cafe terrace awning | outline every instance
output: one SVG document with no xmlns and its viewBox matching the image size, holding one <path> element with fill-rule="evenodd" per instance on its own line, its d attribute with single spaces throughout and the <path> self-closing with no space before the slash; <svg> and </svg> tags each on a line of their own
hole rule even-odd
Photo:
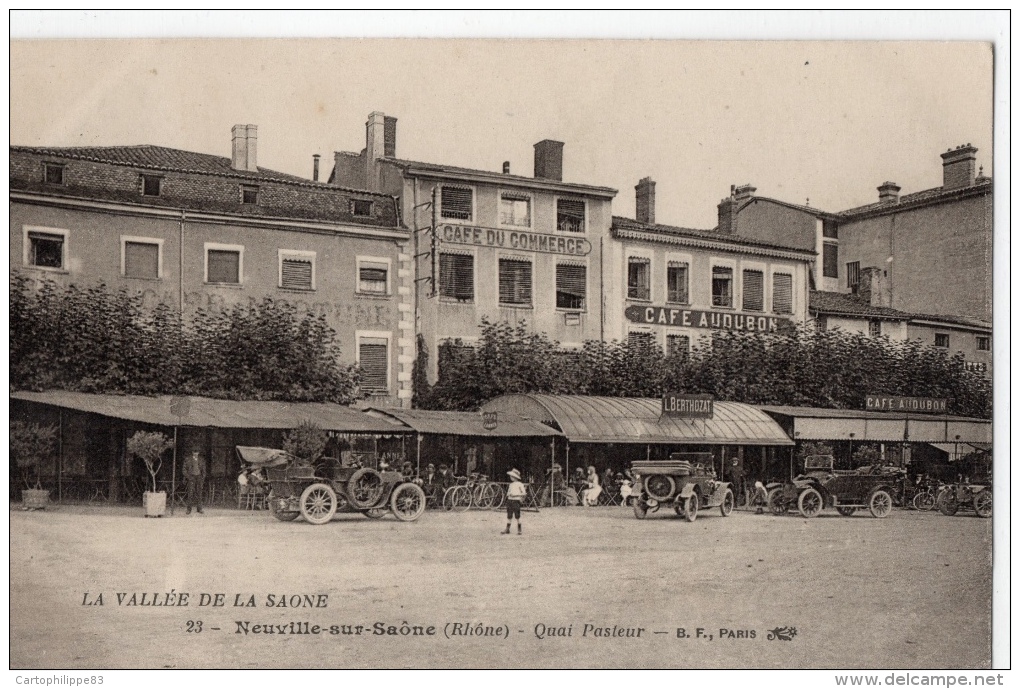
<svg viewBox="0 0 1020 689">
<path fill-rule="evenodd" d="M 594 397 L 590 396 L 562 396 L 535 394 L 501 396 L 483 404 L 483 410 L 513 413 L 560 428 L 571 443 L 692 444 L 721 445 L 790 445 L 794 444 L 774 420 L 751 405 L 732 402 L 715 402 L 713 419 L 692 419 L 662 416 L 660 399 Z"/>
<path fill-rule="evenodd" d="M 370 408 L 367 413 L 385 422 L 402 424 L 422 434 L 489 437 L 540 437 L 561 436 L 559 432 L 550 427 L 536 421 L 522 418 L 516 414 L 503 412 L 498 413 L 496 427 L 490 430 L 483 427 L 483 416 L 477 412 L 466 412 L 376 408 Z"/>
<path fill-rule="evenodd" d="M 382 434 L 407 433 L 410 429 L 389 423 L 352 408 L 330 403 L 222 400 L 200 397 L 187 397 L 188 414 L 179 418 L 170 411 L 171 396 L 150 397 L 131 395 L 94 394 L 64 391 L 41 392 L 15 392 L 10 395 L 11 399 L 24 401 L 131 421 L 166 426 L 250 429 L 292 429 L 304 421 L 310 421 L 327 431 Z"/>
<path fill-rule="evenodd" d="M 758 407 L 777 420 L 795 440 L 845 440 L 883 442 L 907 442 L 948 443 L 959 442 L 992 443 L 992 425 L 990 420 L 966 417 L 885 411 L 874 411 L 762 405 Z"/>
</svg>

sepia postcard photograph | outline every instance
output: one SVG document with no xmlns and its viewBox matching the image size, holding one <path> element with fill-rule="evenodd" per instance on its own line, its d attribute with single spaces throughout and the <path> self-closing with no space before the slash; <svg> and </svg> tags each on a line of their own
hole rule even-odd
<svg viewBox="0 0 1020 689">
<path fill-rule="evenodd" d="M 786 681 L 843 685 L 1002 685 L 1009 658 L 1008 276 L 993 269 L 1008 260 L 1008 21 L 999 13 L 505 13 L 16 12 L 11 14 L 9 138 L 9 668 L 19 684 L 102 684 L 105 671 L 360 669 L 755 670 L 732 681 Z"/>
</svg>

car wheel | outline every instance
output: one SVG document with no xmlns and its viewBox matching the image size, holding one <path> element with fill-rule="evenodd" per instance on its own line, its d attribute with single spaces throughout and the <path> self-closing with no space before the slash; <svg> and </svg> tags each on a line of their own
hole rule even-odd
<svg viewBox="0 0 1020 689">
<path fill-rule="evenodd" d="M 776 488 L 769 492 L 767 496 L 767 505 L 770 512 L 777 516 L 786 514 L 789 509 L 789 503 L 783 498 L 782 489 Z"/>
<path fill-rule="evenodd" d="M 818 491 L 813 488 L 808 488 L 801 493 L 798 498 L 798 509 L 800 514 L 806 518 L 811 518 L 816 516 L 822 510 L 823 504 L 822 497 Z"/>
<path fill-rule="evenodd" d="M 721 515 L 724 517 L 728 517 L 731 513 L 734 507 L 735 501 L 734 493 L 731 489 L 727 489 L 724 495 L 720 508 Z"/>
<path fill-rule="evenodd" d="M 635 517 L 642 520 L 646 518 L 648 509 L 646 504 L 639 498 L 633 498 L 632 503 L 633 509 Z"/>
<path fill-rule="evenodd" d="M 336 494 L 329 485 L 322 483 L 313 483 L 303 490 L 300 500 L 301 514 L 307 522 L 317 525 L 328 523 L 335 514 L 337 506 Z"/>
<path fill-rule="evenodd" d="M 412 483 L 405 483 L 394 490 L 390 500 L 391 510 L 396 518 L 401 521 L 415 521 L 425 510 L 425 495 L 423 490 L 418 486 Z"/>
<path fill-rule="evenodd" d="M 973 501 L 974 508 L 978 516 L 984 518 L 990 518 L 992 515 L 992 500 L 993 498 L 991 490 L 986 488 L 982 490 L 974 496 Z"/>
<path fill-rule="evenodd" d="M 378 503 L 383 494 L 383 482 L 381 474 L 377 471 L 368 467 L 363 467 L 355 472 L 348 481 L 347 492 L 350 502 L 354 508 L 363 510 L 372 507 Z"/>
<path fill-rule="evenodd" d="M 267 501 L 268 508 L 273 517 L 284 522 L 289 522 L 295 520 L 300 514 L 300 512 L 294 511 L 281 511 L 279 508 L 279 500 L 270 492 Z"/>
<path fill-rule="evenodd" d="M 893 503 L 891 495 L 885 490 L 881 489 L 874 490 L 868 500 L 870 513 L 876 518 L 884 518 L 891 512 Z"/>
<path fill-rule="evenodd" d="M 954 495 L 950 491 L 945 491 L 938 499 L 937 505 L 941 513 L 947 516 L 953 516 L 959 511 L 959 506 Z"/>
<path fill-rule="evenodd" d="M 371 519 L 380 519 L 386 515 L 387 511 L 382 508 L 368 508 L 370 509 L 362 510 L 362 514 Z"/>
<path fill-rule="evenodd" d="M 840 515 L 848 517 L 853 515 L 857 509 L 856 507 L 841 505 L 836 507 L 837 511 Z"/>
<path fill-rule="evenodd" d="M 694 522 L 697 518 L 699 507 L 699 498 L 697 493 L 693 493 L 685 500 L 684 511 L 685 517 L 688 522 Z"/>
</svg>

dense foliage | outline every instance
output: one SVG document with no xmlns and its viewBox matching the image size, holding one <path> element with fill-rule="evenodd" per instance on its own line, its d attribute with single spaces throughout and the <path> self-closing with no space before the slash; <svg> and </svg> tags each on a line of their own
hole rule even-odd
<svg viewBox="0 0 1020 689">
<path fill-rule="evenodd" d="M 544 334 L 531 332 L 524 323 L 515 324 L 482 322 L 478 346 L 468 347 L 456 342 L 441 346 L 439 354 L 439 381 L 428 390 L 417 389 L 416 400 L 424 408 L 471 410 L 494 396 L 525 392 L 633 397 L 659 397 L 663 392 L 712 394 L 716 399 L 749 403 L 863 409 L 867 394 L 947 398 L 950 414 L 989 418 L 991 414 L 991 382 L 982 375 L 965 370 L 963 356 L 916 341 L 896 341 L 836 330 L 822 331 L 806 328 L 780 333 L 715 332 L 705 346 L 697 347 L 689 354 L 665 356 L 657 346 L 641 343 L 587 341 L 579 351 L 564 351 Z"/>
<path fill-rule="evenodd" d="M 158 492 L 157 476 L 162 466 L 162 455 L 174 446 L 173 441 L 167 436 L 161 433 L 144 431 L 136 431 L 127 441 L 126 446 L 128 454 L 140 458 L 144 463 L 151 477 L 152 483 L 152 492 Z"/>
<path fill-rule="evenodd" d="M 329 434 L 312 421 L 301 421 L 298 427 L 288 432 L 284 439 L 283 450 L 309 463 L 314 463 L 324 456 Z"/>
<path fill-rule="evenodd" d="M 21 473 L 26 488 L 41 489 L 41 464 L 54 456 L 57 448 L 56 442 L 57 426 L 19 421 L 11 421 L 9 425 L 9 451 Z"/>
<path fill-rule="evenodd" d="M 322 315 L 299 314 L 294 306 L 268 298 L 219 312 L 200 310 L 186 324 L 172 307 L 161 304 L 150 310 L 143 307 L 140 295 L 123 290 L 114 292 L 104 284 L 62 287 L 45 280 L 37 289 L 26 276 L 15 274 L 11 279 L 10 316 L 10 380 L 12 389 L 44 390 L 49 389 L 148 395 L 159 394 L 189 394 L 220 398 L 350 403 L 358 395 L 359 370 L 342 364 L 335 333 Z"/>
</svg>

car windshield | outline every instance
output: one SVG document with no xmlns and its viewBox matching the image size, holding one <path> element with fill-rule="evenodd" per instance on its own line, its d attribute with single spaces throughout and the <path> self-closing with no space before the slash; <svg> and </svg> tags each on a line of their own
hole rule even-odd
<svg viewBox="0 0 1020 689">
<path fill-rule="evenodd" d="M 826 470 L 830 469 L 833 465 L 833 458 L 829 456 L 807 456 L 804 461 L 806 471 L 823 469 Z"/>
</svg>

